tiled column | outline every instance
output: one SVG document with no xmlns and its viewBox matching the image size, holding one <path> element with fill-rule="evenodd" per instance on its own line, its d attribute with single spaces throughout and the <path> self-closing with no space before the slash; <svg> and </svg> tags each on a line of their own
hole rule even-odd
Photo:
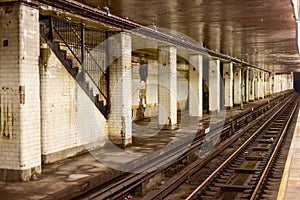
<svg viewBox="0 0 300 200">
<path fill-rule="evenodd" d="M 280 76 L 281 82 L 281 91 L 285 91 L 286 89 L 286 74 L 281 74 L 281 78 Z"/>
<path fill-rule="evenodd" d="M 257 100 L 259 99 L 259 89 L 260 89 L 259 85 L 259 81 L 260 77 L 259 79 L 259 74 L 258 70 L 254 70 L 254 99 Z"/>
<path fill-rule="evenodd" d="M 244 68 L 246 67 L 242 68 L 242 95 L 243 103 L 248 103 L 249 101 L 249 72 L 248 68 Z"/>
<path fill-rule="evenodd" d="M 193 54 L 195 55 L 190 55 L 189 60 L 190 65 L 189 68 L 189 115 L 192 116 L 202 116 L 203 114 L 203 97 L 202 99 L 203 93 L 203 81 L 202 77 L 203 71 L 203 56 L 199 54 Z"/>
<path fill-rule="evenodd" d="M 220 60 L 210 60 L 209 63 L 209 111 L 212 112 L 219 112 L 220 110 L 221 92 L 220 85 L 221 81 L 220 66 Z"/>
<path fill-rule="evenodd" d="M 265 95 L 266 97 L 270 96 L 271 92 L 269 91 L 271 91 L 270 84 L 270 73 L 267 73 L 266 71 L 265 75 L 265 79 L 264 83 L 265 87 Z"/>
<path fill-rule="evenodd" d="M 117 35 L 109 40 L 109 52 L 111 64 L 109 67 L 109 71 L 110 79 L 109 83 L 110 91 L 109 90 L 110 98 L 111 108 L 108 121 L 109 123 L 109 139 L 114 143 L 122 146 L 126 146 L 132 142 L 132 126 L 131 111 L 132 107 L 131 92 L 132 79 L 131 54 L 131 36 L 124 32 Z"/>
<path fill-rule="evenodd" d="M 288 78 L 288 74 L 283 74 L 283 91 L 289 90 L 288 89 L 288 80 L 289 82 Z"/>
<path fill-rule="evenodd" d="M 158 64 L 159 62 L 158 71 L 158 92 L 159 114 L 158 119 L 159 127 L 172 130 L 177 128 L 177 50 L 175 46 L 160 46 L 159 49 Z"/>
<path fill-rule="evenodd" d="M 282 92 L 283 90 L 282 91 L 283 85 L 283 81 L 282 74 L 278 74 L 277 76 L 278 84 L 278 92 Z"/>
<path fill-rule="evenodd" d="M 260 84 L 259 91 L 260 95 L 259 96 L 260 99 L 264 99 L 265 97 L 265 83 L 264 85 L 265 79 L 265 72 L 261 71 L 259 72 L 260 74 L 260 82 L 259 86 Z"/>
<path fill-rule="evenodd" d="M 291 80 L 290 85 L 291 83 L 290 88 L 291 89 L 295 88 L 294 87 L 294 74 L 292 72 L 291 74 L 290 77 L 291 75 Z"/>
<path fill-rule="evenodd" d="M 274 93 L 278 93 L 281 92 L 281 78 L 280 80 L 281 76 L 280 74 L 275 74 L 274 77 Z"/>
<path fill-rule="evenodd" d="M 274 84 L 274 73 L 270 73 L 270 83 L 269 81 L 270 89 L 270 94 L 272 97 L 275 93 Z"/>
<path fill-rule="evenodd" d="M 231 62 L 229 63 L 224 63 L 223 66 L 223 78 L 225 81 L 224 85 L 225 95 L 225 105 L 224 105 L 226 109 L 231 109 L 233 106 L 233 63 Z"/>
<path fill-rule="evenodd" d="M 0 180 L 9 181 L 19 180 L 28 181 L 35 175 L 41 173 L 41 136 L 40 93 L 39 68 L 40 32 L 39 31 L 39 10 L 24 3 L 15 2 L 9 2 L 0 5 L 0 36 L 1 40 L 0 51 Z"/>
<path fill-rule="evenodd" d="M 288 90 L 293 88 L 291 86 L 292 81 L 292 77 L 291 74 L 287 74 L 287 88 Z"/>
<path fill-rule="evenodd" d="M 274 94 L 278 93 L 278 92 L 279 88 L 278 90 L 279 86 L 278 88 L 279 82 L 278 84 L 279 79 L 278 81 L 278 75 L 274 73 L 273 75 L 274 79 L 273 83 L 274 89 Z"/>
<path fill-rule="evenodd" d="M 234 65 L 234 105 L 240 105 L 242 100 L 241 99 L 242 96 L 241 95 L 242 89 L 241 91 L 242 79 L 242 71 L 240 66 L 236 65 Z"/>
<path fill-rule="evenodd" d="M 255 97 L 254 96 L 255 90 L 254 92 L 255 88 L 254 90 L 255 86 L 254 81 L 255 77 L 254 70 L 252 69 L 250 70 L 249 71 L 249 99 L 250 103 L 251 101 L 253 102 Z"/>
</svg>

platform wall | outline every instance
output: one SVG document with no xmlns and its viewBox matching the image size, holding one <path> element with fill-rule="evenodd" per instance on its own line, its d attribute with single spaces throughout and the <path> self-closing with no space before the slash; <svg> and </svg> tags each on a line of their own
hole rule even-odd
<svg viewBox="0 0 300 200">
<path fill-rule="evenodd" d="M 42 153 L 43 163 L 48 163 L 63 159 L 70 156 L 104 145 L 104 140 L 107 135 L 107 124 L 106 120 L 93 103 L 68 72 L 64 66 L 60 62 L 52 51 L 47 45 L 42 44 L 43 58 L 42 56 L 40 61 L 41 81 L 41 95 L 42 127 Z"/>
</svg>

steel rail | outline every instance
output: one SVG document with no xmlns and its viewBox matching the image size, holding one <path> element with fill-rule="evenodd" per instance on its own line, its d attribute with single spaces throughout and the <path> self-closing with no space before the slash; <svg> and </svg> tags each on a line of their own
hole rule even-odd
<svg viewBox="0 0 300 200">
<path fill-rule="evenodd" d="M 264 122 L 262 126 L 253 133 L 252 136 L 249 137 L 234 153 L 221 164 L 212 174 L 195 189 L 185 200 L 189 200 L 195 196 L 201 189 L 225 167 L 236 155 L 240 153 L 242 149 L 248 145 L 252 140 L 255 137 L 273 120 L 276 116 L 289 102 L 290 101 L 287 101 L 265 122 Z"/>
<path fill-rule="evenodd" d="M 197 160 L 195 161 L 184 169 L 184 171 L 176 176 L 171 178 L 162 188 L 149 193 L 141 199 L 144 199 L 142 200 L 155 199 L 161 199 L 165 197 L 171 192 L 184 182 L 185 182 L 186 179 L 194 174 L 200 169 L 207 163 L 210 161 L 231 145 L 239 138 L 242 136 L 245 131 L 245 130 L 249 130 L 253 125 L 258 123 L 266 116 L 271 115 L 272 111 L 273 110 L 268 110 L 268 112 L 249 123 L 242 129 L 238 131 L 233 135 L 222 143 L 219 147 L 214 150 L 213 150 L 202 160 Z M 240 118 L 246 119 L 249 115 L 249 112 L 245 114 L 240 116 L 236 119 L 238 122 Z M 225 124 L 224 128 L 223 126 L 223 131 L 225 131 L 232 127 L 229 126 L 231 125 Z M 255 115 L 257 114 L 257 111 L 253 111 L 255 112 L 250 112 L 250 114 Z M 279 107 L 280 109 L 280 105 L 275 105 Z M 266 105 L 262 106 L 263 107 Z"/>
<path fill-rule="evenodd" d="M 96 189 L 97 187 L 91 190 L 94 192 L 88 192 L 79 196 L 80 199 L 89 199 L 96 198 L 101 199 L 112 198 L 116 198 L 119 194 L 123 194 L 132 189 L 149 177 L 153 176 L 153 172 L 149 174 L 144 173 L 140 174 L 131 174 L 119 181 L 99 190 Z M 157 167 L 157 162 L 164 166 L 161 170 L 155 172 L 160 172 L 173 165 L 172 161 L 174 161 L 174 155 L 177 160 L 181 160 L 197 149 L 202 143 L 202 135 L 196 137 L 194 142 L 193 142 L 188 150 L 183 154 L 180 157 L 176 156 L 178 152 L 181 153 L 183 152 L 181 151 L 186 149 L 185 144 L 190 144 L 190 142 L 180 144 L 175 147 L 166 155 L 162 155 L 154 158 L 150 160 L 150 165 L 146 163 L 139 166 L 132 171 L 137 171 L 148 170 L 152 167 Z M 230 127 L 231 121 L 227 121 L 224 125 L 222 131 L 227 131 Z M 239 120 L 240 118 L 244 118 L 250 114 L 248 113 L 244 113 L 231 120 Z M 255 111 L 256 109 L 258 110 L 250 113 L 254 114 L 261 108 L 266 107 L 268 103 L 265 103 L 260 106 L 255 107 Z M 220 126 L 213 126 L 211 132 L 219 130 Z M 282 96 L 279 96 L 272 100 L 271 102 L 278 100 Z M 210 155 L 207 157 L 211 157 Z M 273 104 L 276 106 L 278 105 Z M 79 198 L 74 198 L 77 199 Z"/>
<path fill-rule="evenodd" d="M 294 114 L 298 105 L 298 101 L 294 106 L 292 112 L 291 112 L 286 124 L 285 125 L 284 129 L 281 134 L 279 139 L 271 155 L 265 168 L 264 169 L 256 186 L 255 189 L 252 194 L 250 200 L 254 200 L 256 197 L 259 191 L 264 179 L 265 178 L 272 163 L 273 162 L 276 155 L 280 149 L 281 147 L 282 142 L 286 136 L 287 130 L 290 124 Z"/>
<path fill-rule="evenodd" d="M 153 171 L 150 173 L 137 173 L 131 174 L 118 182 L 101 189 L 101 190 L 95 192 L 80 199 L 90 199 L 95 198 L 104 199 L 108 198 L 113 195 L 117 196 L 116 195 L 121 189 L 123 194 L 124 193 L 135 187 L 146 179 L 162 171 L 166 168 L 170 167 L 173 163 L 174 159 L 182 159 L 191 151 L 198 147 L 202 144 L 201 138 L 197 138 L 199 139 L 193 143 L 190 149 L 186 151 L 183 155 L 178 158 L 178 153 L 184 152 L 187 144 L 190 144 L 190 140 L 179 145 L 172 150 L 167 154 L 163 154 L 150 160 L 146 163 L 141 165 L 131 171 L 147 171 L 164 166 L 164 167 L 157 171 Z"/>
</svg>

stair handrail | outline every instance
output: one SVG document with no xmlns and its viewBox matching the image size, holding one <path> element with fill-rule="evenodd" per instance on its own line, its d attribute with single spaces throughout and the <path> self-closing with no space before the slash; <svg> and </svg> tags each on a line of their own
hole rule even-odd
<svg viewBox="0 0 300 200">
<path fill-rule="evenodd" d="M 76 54 L 72 49 L 72 48 L 61 33 L 60 32 L 54 25 L 53 22 L 54 19 L 57 20 L 56 18 L 52 18 L 51 16 L 50 21 L 50 28 L 54 28 L 53 29 L 57 34 L 64 44 L 65 44 L 68 49 L 76 59 L 77 60 L 79 64 L 83 65 L 84 61 L 80 60 Z M 104 98 L 106 100 L 107 104 L 109 103 L 108 100 L 109 100 L 106 94 L 104 94 L 102 90 L 98 87 L 98 85 L 94 80 L 90 73 L 86 70 L 83 72 L 87 74 L 91 81 L 96 87 L 100 93 Z M 107 74 L 101 67 L 101 66 L 96 60 L 87 48 L 88 47 L 84 47 L 85 52 L 86 50 L 87 55 L 89 55 L 92 60 L 96 65 L 103 75 L 106 76 Z M 72 31 L 79 40 L 82 41 L 82 38 L 78 35 L 76 31 L 72 25 L 72 23 L 67 21 L 64 21 L 71 29 Z M 62 21 L 64 20 L 60 20 Z M 51 33 L 51 30 L 50 31 Z M 82 46 L 81 47 L 82 49 Z"/>
<path fill-rule="evenodd" d="M 96 64 L 100 70 L 101 70 L 104 75 L 106 75 L 105 71 L 101 68 L 101 66 L 92 55 L 86 46 L 85 47 L 86 52 L 87 50 L 88 55 L 90 55 L 92 59 Z M 73 32 L 77 37 L 81 42 L 81 38 L 76 31 L 72 25 L 71 28 Z"/>
</svg>

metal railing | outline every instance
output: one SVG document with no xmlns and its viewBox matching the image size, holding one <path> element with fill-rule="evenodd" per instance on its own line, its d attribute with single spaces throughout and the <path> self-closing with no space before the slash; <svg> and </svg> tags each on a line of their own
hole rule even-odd
<svg viewBox="0 0 300 200">
<path fill-rule="evenodd" d="M 113 33 L 91 27 L 85 26 L 84 24 L 74 23 L 66 20 L 49 17 L 47 20 L 46 26 L 48 26 L 49 34 L 49 39 L 54 40 L 59 40 L 61 44 L 60 48 L 66 50 L 68 55 L 69 53 L 73 59 L 73 63 L 77 64 L 79 68 L 78 76 L 75 78 L 81 81 L 88 81 L 93 89 L 94 94 L 99 94 L 99 100 L 103 100 L 104 105 L 108 105 L 109 101 L 108 84 L 108 77 L 107 58 L 108 60 L 107 41 L 109 35 Z"/>
</svg>

